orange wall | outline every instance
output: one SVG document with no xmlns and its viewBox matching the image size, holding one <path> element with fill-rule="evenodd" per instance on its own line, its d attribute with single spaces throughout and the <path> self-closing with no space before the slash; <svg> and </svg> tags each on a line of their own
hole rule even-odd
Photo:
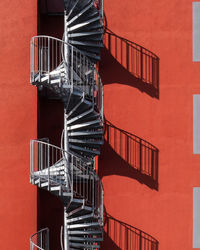
<svg viewBox="0 0 200 250">
<path fill-rule="evenodd" d="M 36 121 L 37 104 L 36 89 L 29 84 L 30 74 L 30 38 L 37 33 L 37 1 L 23 1 L 5 0 L 0 2 L 0 14 L 1 18 L 0 25 L 0 63 L 1 67 L 0 74 L 0 91 L 1 95 L 0 102 L 0 115 L 1 119 L 0 126 L 0 157 L 1 161 L 0 174 L 0 248 L 5 250 L 10 249 L 28 249 L 30 245 L 29 241 L 30 235 L 36 232 L 36 188 L 29 184 L 29 172 L 30 167 L 29 154 L 29 140 L 37 136 L 36 131 L 37 119 Z"/>
<path fill-rule="evenodd" d="M 161 1 L 141 0 L 105 1 L 105 11 L 108 28 L 116 34 L 141 45 L 153 52 L 160 58 L 160 99 L 154 98 L 132 86 L 123 69 L 109 58 L 108 53 L 104 52 L 101 64 L 101 75 L 104 83 L 105 101 L 105 118 L 117 127 L 134 134 L 150 142 L 159 149 L 159 190 L 152 189 L 132 177 L 124 176 L 115 172 L 115 167 L 119 168 L 120 160 L 111 158 L 113 154 L 108 154 L 108 144 L 103 147 L 100 159 L 102 179 L 105 191 L 105 207 L 107 212 L 116 219 L 138 228 L 155 237 L 159 242 L 159 250 L 187 250 L 192 249 L 192 245 L 193 187 L 200 185 L 200 159 L 198 155 L 193 155 L 193 138 L 192 95 L 200 93 L 200 63 L 192 63 L 192 1 L 185 0 Z M 102 249 L 106 250 L 110 249 L 106 236 Z"/>
</svg>

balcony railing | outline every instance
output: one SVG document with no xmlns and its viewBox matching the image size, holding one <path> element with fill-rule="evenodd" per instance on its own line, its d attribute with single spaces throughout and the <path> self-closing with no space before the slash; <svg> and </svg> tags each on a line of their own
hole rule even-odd
<svg viewBox="0 0 200 250">
<path fill-rule="evenodd" d="M 94 170 L 93 170 L 90 162 L 86 162 L 68 152 L 67 152 L 60 148 L 43 141 L 39 140 L 32 140 L 30 145 L 31 149 L 31 166 L 30 175 L 31 183 L 35 183 L 37 181 L 39 186 L 42 186 L 42 183 L 47 182 L 48 184 L 47 189 L 49 189 L 53 186 L 59 186 L 63 192 L 67 192 L 71 197 L 71 199 L 75 198 L 84 199 L 86 205 L 93 207 L 96 215 L 101 218 L 103 224 L 103 204 L 104 194 L 103 187 L 101 181 Z"/>
<path fill-rule="evenodd" d="M 78 87 L 90 96 L 93 96 L 94 90 L 94 80 L 90 73 L 94 67 L 94 64 L 84 55 L 77 49 L 69 44 L 66 43 L 62 40 L 53 37 L 47 36 L 36 36 L 31 39 L 31 83 L 34 83 L 38 81 L 41 82 L 42 77 L 46 76 L 46 80 L 50 83 L 56 76 L 60 81 L 60 85 L 65 84 Z"/>
<path fill-rule="evenodd" d="M 49 250 L 49 230 L 50 229 L 46 228 L 44 229 L 43 229 L 32 235 L 30 239 L 30 249 L 33 250 Z"/>
<path fill-rule="evenodd" d="M 92 62 L 80 51 L 74 47 L 67 43 L 62 40 L 53 37 L 47 36 L 36 36 L 31 39 L 31 83 L 36 84 L 43 85 L 42 79 L 44 79 L 49 83 L 57 78 L 61 87 L 67 84 L 69 88 L 69 86 L 79 88 L 90 98 L 97 107 L 103 115 L 103 87 L 96 65 Z"/>
</svg>

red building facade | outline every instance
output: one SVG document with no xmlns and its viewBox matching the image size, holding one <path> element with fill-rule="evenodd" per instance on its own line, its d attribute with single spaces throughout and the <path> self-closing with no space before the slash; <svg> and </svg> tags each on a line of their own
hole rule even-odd
<svg viewBox="0 0 200 250">
<path fill-rule="evenodd" d="M 105 1 L 105 47 L 100 64 L 100 72 L 104 87 L 105 139 L 98 162 L 99 174 L 103 182 L 105 195 L 105 238 L 101 249 L 166 250 L 170 249 L 185 250 L 192 249 L 193 187 L 199 187 L 199 155 L 193 155 L 193 118 L 192 114 L 193 106 L 192 96 L 199 93 L 199 62 L 192 62 L 192 1 L 151 1 L 147 0 L 133 1 Z M 29 139 L 36 137 L 50 137 L 56 145 L 60 143 L 54 133 L 55 129 L 61 133 L 62 129 L 62 113 L 57 112 L 62 108 L 62 104 L 55 100 L 48 101 L 38 94 L 38 106 L 35 89 L 29 86 L 29 40 L 34 34 L 45 34 L 61 37 L 63 29 L 63 16 L 48 16 L 38 10 L 36 1 L 29 3 L 24 2 L 4 1 L 1 5 L 1 73 L 0 77 L 1 91 L 1 161 L 1 207 L 0 211 L 1 229 L 0 246 L 4 249 L 27 249 L 29 245 L 29 236 L 40 228 L 48 226 L 51 230 L 52 248 L 53 250 L 59 241 L 59 231 L 62 224 L 62 204 L 54 197 L 42 190 L 38 190 L 29 184 Z M 48 109 L 53 112 L 51 116 L 46 116 Z"/>
<path fill-rule="evenodd" d="M 0 23 L 1 37 L 0 41 L 1 49 L 0 55 L 1 67 L 0 86 L 2 94 L 0 104 L 1 122 L 0 126 L 1 132 L 0 138 L 1 144 L 0 156 L 1 160 L 1 186 L 0 190 L 1 200 L 0 219 L 1 223 L 0 238 L 0 249 L 28 249 L 30 246 L 29 237 L 37 229 L 36 216 L 36 189 L 29 184 L 29 166 L 30 162 L 29 157 L 29 149 L 30 139 L 37 136 L 37 92 L 28 84 L 30 80 L 30 37 L 34 35 L 37 31 L 37 1 L 3 1 L 1 4 L 1 19 Z"/>
</svg>

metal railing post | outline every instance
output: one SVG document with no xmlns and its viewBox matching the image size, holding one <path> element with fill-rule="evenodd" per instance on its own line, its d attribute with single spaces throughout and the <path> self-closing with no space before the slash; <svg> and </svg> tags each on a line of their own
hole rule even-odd
<svg viewBox="0 0 200 250">
<path fill-rule="evenodd" d="M 95 207 L 95 200 L 96 186 L 96 179 L 94 175 L 92 175 L 93 179 L 92 177 L 92 190 L 89 191 L 92 192 L 92 207 L 96 208 Z"/>
<path fill-rule="evenodd" d="M 65 250 L 69 250 L 70 249 L 69 246 L 68 229 L 67 231 L 67 210 L 66 212 L 67 208 L 65 206 L 64 208 L 64 248 Z"/>
<path fill-rule="evenodd" d="M 101 11 L 102 13 L 101 12 L 103 22 L 104 20 L 104 0 L 102 0 L 101 3 Z"/>
<path fill-rule="evenodd" d="M 48 50 L 48 83 L 50 83 L 50 40 L 48 36 L 48 48 L 47 46 Z"/>
<path fill-rule="evenodd" d="M 30 183 L 32 180 L 32 175 L 34 171 L 34 152 L 33 149 L 34 151 L 33 145 L 34 147 L 33 142 L 34 141 L 30 141 Z"/>
<path fill-rule="evenodd" d="M 70 59 L 71 63 L 70 68 L 71 72 L 70 76 L 71 75 L 70 83 L 71 81 L 72 87 L 74 84 L 73 79 L 74 81 L 73 76 L 73 72 L 74 74 L 73 69 L 73 56 L 74 50 L 73 52 L 73 47 L 70 48 L 71 52 L 70 50 L 71 61 Z"/>
<path fill-rule="evenodd" d="M 43 245 L 43 232 L 40 232 L 40 246 L 42 249 Z"/>
<path fill-rule="evenodd" d="M 74 179 L 73 166 L 73 156 L 72 159 L 70 163 L 71 165 L 71 199 L 73 199 L 73 193 Z"/>
<path fill-rule="evenodd" d="M 50 157 L 49 153 L 50 155 L 49 145 L 48 143 L 47 148 L 47 161 L 48 175 L 48 190 L 50 190 L 50 162 L 49 161 Z"/>
<path fill-rule="evenodd" d="M 101 221 L 103 227 L 104 210 L 104 192 L 102 184 L 101 185 L 102 194 L 101 199 Z"/>
<path fill-rule="evenodd" d="M 31 239 L 30 240 L 30 250 L 33 250 L 33 247 Z"/>
<path fill-rule="evenodd" d="M 47 229 L 46 242 L 46 250 L 49 250 L 49 229 Z"/>
<path fill-rule="evenodd" d="M 30 43 L 31 45 L 31 51 L 30 56 L 31 56 L 30 60 L 31 68 L 31 80 L 30 78 L 31 84 L 34 80 L 34 39 L 32 38 Z"/>
</svg>

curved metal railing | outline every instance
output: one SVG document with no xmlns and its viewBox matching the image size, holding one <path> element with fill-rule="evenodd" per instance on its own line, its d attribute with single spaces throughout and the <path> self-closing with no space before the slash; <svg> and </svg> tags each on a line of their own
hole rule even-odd
<svg viewBox="0 0 200 250">
<path fill-rule="evenodd" d="M 41 82 L 42 77 L 46 76 L 47 81 L 49 82 L 56 77 L 60 79 L 60 84 L 66 84 L 71 86 L 71 87 L 75 86 L 79 87 L 90 96 L 93 96 L 94 88 L 94 82 L 90 74 L 95 65 L 80 51 L 73 46 L 60 39 L 49 36 L 45 36 L 36 36 L 32 37 L 31 42 L 31 83 Z M 63 53 L 65 46 L 67 53 Z"/>
<path fill-rule="evenodd" d="M 49 84 L 56 77 L 60 79 L 59 84 L 62 86 L 66 84 L 72 88 L 75 87 L 81 89 L 86 95 L 90 97 L 101 113 L 103 115 L 103 87 L 96 65 L 86 56 L 83 53 L 73 46 L 60 39 L 49 36 L 34 36 L 31 40 L 31 78 L 30 80 L 32 84 L 41 84 L 44 78 Z M 66 45 L 67 55 L 64 55 L 64 48 Z"/>
<path fill-rule="evenodd" d="M 94 99 L 96 106 L 101 115 L 102 121 L 103 123 L 104 119 L 104 93 L 103 84 L 101 80 L 100 76 L 97 69 L 95 69 L 95 74 L 96 74 L 95 76 L 97 89 L 95 98 Z"/>
<path fill-rule="evenodd" d="M 102 21 L 104 18 L 104 0 L 95 0 L 95 2 L 96 6 L 100 13 Z"/>
<path fill-rule="evenodd" d="M 103 187 L 101 181 L 95 171 L 90 166 L 91 162 L 86 162 L 69 152 L 67 152 L 60 148 L 43 141 L 39 140 L 31 140 L 30 144 L 31 156 L 31 160 L 30 179 L 31 183 L 35 184 L 36 182 L 42 185 L 42 183 L 47 182 L 48 185 L 46 187 L 50 190 L 51 185 L 55 185 L 60 186 L 61 190 L 71 195 L 71 199 L 76 198 L 84 199 L 86 205 L 92 206 L 96 215 L 101 218 L 102 223 L 103 221 L 103 195 L 104 197 Z"/>
<path fill-rule="evenodd" d="M 49 229 L 47 228 L 43 228 L 45 229 L 42 229 L 36 233 L 31 236 L 30 241 L 30 249 L 33 250 L 49 250 Z"/>
<path fill-rule="evenodd" d="M 63 189 L 65 189 L 65 191 L 71 192 L 72 187 L 71 189 L 70 182 L 71 184 L 70 178 L 73 178 L 70 176 L 70 172 L 67 172 L 65 156 L 65 151 L 58 147 L 50 144 L 46 142 L 39 140 L 31 140 L 30 145 L 31 158 L 30 163 L 30 179 L 31 183 L 35 184 L 36 181 L 42 182 L 47 181 L 48 183 L 48 189 L 50 189 L 50 185 L 58 185 Z"/>
</svg>

